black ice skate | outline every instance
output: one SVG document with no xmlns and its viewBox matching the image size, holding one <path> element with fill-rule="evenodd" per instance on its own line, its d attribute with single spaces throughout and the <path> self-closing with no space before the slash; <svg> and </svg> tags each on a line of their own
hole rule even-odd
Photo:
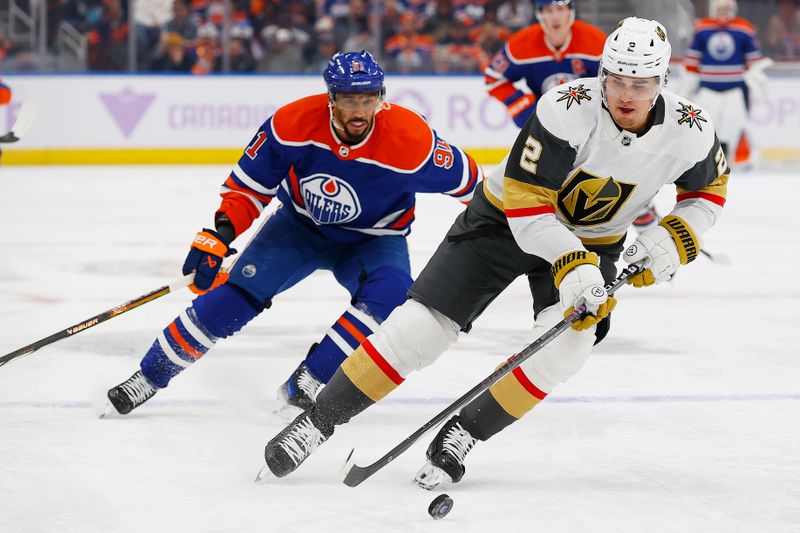
<svg viewBox="0 0 800 533">
<path fill-rule="evenodd" d="M 414 483 L 427 490 L 431 490 L 443 483 L 458 483 L 466 472 L 463 463 L 467 453 L 472 449 L 477 441 L 469 432 L 462 427 L 458 414 L 446 422 L 429 446 L 426 454 L 428 461 L 417 473 L 414 479 Z"/>
<path fill-rule="evenodd" d="M 130 378 L 119 385 L 110 389 L 106 394 L 111 404 L 107 407 L 105 412 L 101 418 L 113 413 L 111 409 L 112 406 L 120 415 L 126 415 L 149 399 L 154 396 L 158 389 L 151 384 L 142 374 L 141 371 L 136 371 Z"/>
<path fill-rule="evenodd" d="M 288 380 L 279 387 L 277 396 L 279 401 L 283 403 L 277 412 L 287 422 L 292 420 L 299 414 L 308 410 L 314 406 L 316 396 L 320 388 L 323 384 L 309 369 L 303 361 L 288 379 Z"/>
<path fill-rule="evenodd" d="M 315 450 L 333 434 L 332 428 L 324 432 L 314 424 L 307 413 L 301 413 L 290 425 L 269 441 L 265 448 L 266 468 L 277 477 L 284 477 L 293 471 Z M 255 481 L 259 481 L 265 475 L 264 468 Z"/>
</svg>

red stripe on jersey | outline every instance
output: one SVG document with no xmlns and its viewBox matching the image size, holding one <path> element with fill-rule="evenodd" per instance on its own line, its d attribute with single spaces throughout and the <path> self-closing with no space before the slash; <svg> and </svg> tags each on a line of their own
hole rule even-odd
<svg viewBox="0 0 800 533">
<path fill-rule="evenodd" d="M 230 189 L 248 194 L 254 197 L 264 204 L 268 204 L 272 198 L 271 196 L 262 194 L 257 192 L 250 188 L 243 185 L 238 184 L 235 180 L 233 175 L 229 176 L 224 185 Z"/>
<path fill-rule="evenodd" d="M 405 380 L 399 374 L 374 347 L 367 338 L 361 345 L 372 360 L 391 381 L 397 385 L 399 385 Z"/>
<path fill-rule="evenodd" d="M 538 207 L 508 209 L 504 210 L 507 218 L 513 218 L 529 216 L 534 216 L 546 214 L 555 214 L 555 209 L 551 206 L 540 206 Z"/>
<path fill-rule="evenodd" d="M 718 195 L 702 192 L 689 192 L 677 195 L 677 202 L 679 202 L 690 199 L 697 198 L 703 199 L 723 207 L 727 199 Z"/>
<path fill-rule="evenodd" d="M 528 378 L 524 373 L 521 368 L 517 367 L 512 372 L 513 375 L 526 391 L 536 398 L 540 400 L 544 400 L 547 396 L 547 394 L 536 387 Z"/>
<path fill-rule="evenodd" d="M 295 202 L 301 207 L 305 207 L 305 205 L 301 195 L 299 185 L 299 181 L 293 167 L 290 167 L 289 171 L 290 185 L 292 192 L 292 196 Z"/>
<path fill-rule="evenodd" d="M 412 207 L 404 213 L 395 223 L 390 226 L 391 229 L 397 229 L 402 228 L 408 224 L 414 217 L 415 208 Z"/>
</svg>

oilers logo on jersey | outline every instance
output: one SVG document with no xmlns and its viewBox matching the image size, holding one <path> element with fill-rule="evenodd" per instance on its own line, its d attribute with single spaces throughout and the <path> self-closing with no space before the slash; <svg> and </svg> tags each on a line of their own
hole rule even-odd
<svg viewBox="0 0 800 533">
<path fill-rule="evenodd" d="M 726 31 L 719 31 L 712 34 L 708 39 L 707 48 L 709 54 L 715 61 L 724 62 L 730 60 L 736 51 L 736 44 L 732 35 Z"/>
<path fill-rule="evenodd" d="M 318 173 L 307 177 L 300 181 L 300 185 L 307 212 L 317 224 L 342 224 L 356 219 L 361 212 L 360 202 L 352 186 L 342 179 L 331 175 Z"/>
<path fill-rule="evenodd" d="M 579 168 L 566 182 L 558 195 L 558 205 L 560 213 L 571 224 L 575 226 L 591 226 L 601 224 L 611 220 L 631 195 L 636 185 L 615 180 L 613 177 L 602 177 L 591 174 Z"/>
</svg>

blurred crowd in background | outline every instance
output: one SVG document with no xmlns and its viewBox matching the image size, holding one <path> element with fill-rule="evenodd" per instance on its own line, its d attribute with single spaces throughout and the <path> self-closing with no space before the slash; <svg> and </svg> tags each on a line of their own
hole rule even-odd
<svg viewBox="0 0 800 533">
<path fill-rule="evenodd" d="M 371 50 L 387 71 L 403 73 L 478 73 L 511 34 L 536 22 L 533 0 L 228 0 L 209 0 L 47 0 L 47 46 L 52 46 L 57 28 L 66 21 L 86 38 L 88 71 L 124 71 L 129 69 L 129 43 L 136 43 L 135 66 L 137 71 L 206 74 L 226 70 L 233 72 L 319 73 L 336 50 Z M 777 60 L 800 60 L 800 0 L 740 0 L 739 14 L 751 20 L 757 28 L 765 55 Z M 12 42 L 0 27 L 0 67 L 7 71 L 33 71 L 42 69 L 33 50 Z M 705 16 L 706 8 L 704 1 L 696 1 L 696 15 Z M 24 10 L 27 0 L 14 0 Z"/>
</svg>

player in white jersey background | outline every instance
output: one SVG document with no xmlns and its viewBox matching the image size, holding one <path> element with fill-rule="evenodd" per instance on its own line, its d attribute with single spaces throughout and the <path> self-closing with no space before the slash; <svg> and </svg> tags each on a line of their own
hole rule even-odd
<svg viewBox="0 0 800 533">
<path fill-rule="evenodd" d="M 506 163 L 484 181 L 467 210 L 460 215 L 409 291 L 410 298 L 348 357 L 318 397 L 315 406 L 270 440 L 264 452 L 268 469 L 278 477 L 290 474 L 341 425 L 397 388 L 411 372 L 431 364 L 456 341 L 460 331 L 467 332 L 486 307 L 517 277 L 526 275 L 532 288 L 536 337 L 552 327 L 584 300 L 589 313 L 461 410 L 443 426 L 428 448 L 428 460 L 415 479 L 425 489 L 462 478 L 465 457 L 477 442 L 486 440 L 523 416 L 583 366 L 593 346 L 607 335 L 616 299 L 607 295 L 604 285 L 616 276 L 616 267 L 630 223 L 665 185 L 676 185 L 676 205 L 660 224 L 642 233 L 624 253 L 625 261 L 639 263 L 646 269 L 629 279 L 637 288 L 668 281 L 679 267 L 697 257 L 703 236 L 716 221 L 725 202 L 728 166 L 711 122 L 702 108 L 664 89 L 671 52 L 664 27 L 656 21 L 628 17 L 605 41 L 600 76 L 575 80 L 547 92 L 514 144 Z"/>
</svg>

